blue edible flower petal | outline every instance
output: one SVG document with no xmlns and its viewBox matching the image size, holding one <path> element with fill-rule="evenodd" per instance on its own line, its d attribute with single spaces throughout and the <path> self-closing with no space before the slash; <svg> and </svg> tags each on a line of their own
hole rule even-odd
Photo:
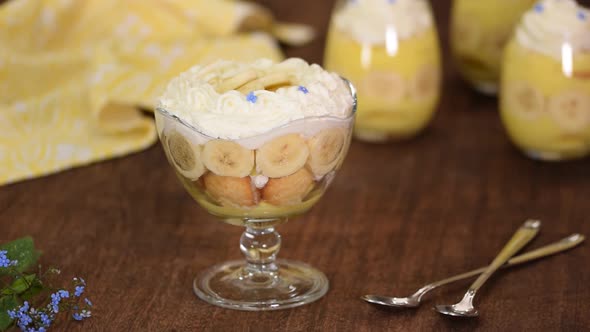
<svg viewBox="0 0 590 332">
<path fill-rule="evenodd" d="M 253 93 L 255 92 L 251 92 L 246 96 L 246 100 L 253 104 L 257 102 L 258 97 Z"/>
</svg>

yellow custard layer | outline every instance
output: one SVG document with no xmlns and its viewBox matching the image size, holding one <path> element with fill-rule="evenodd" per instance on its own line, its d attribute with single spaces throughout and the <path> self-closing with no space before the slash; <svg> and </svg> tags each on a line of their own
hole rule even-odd
<svg viewBox="0 0 590 332">
<path fill-rule="evenodd" d="M 508 45 L 505 53 L 501 94 L 501 114 L 503 122 L 511 139 L 520 148 L 540 159 L 570 159 L 583 156 L 590 152 L 590 53 L 582 53 L 574 54 L 572 66 L 549 56 L 524 48 L 513 39 Z"/>
<path fill-rule="evenodd" d="M 513 29 L 520 19 L 522 14 L 532 7 L 537 0 L 455 0 L 452 11 L 451 36 L 452 51 L 460 71 L 465 78 L 476 86 L 495 86 L 499 80 L 501 70 L 502 54 L 503 50 L 513 33 Z"/>
<path fill-rule="evenodd" d="M 411 38 L 398 41 L 397 47 L 381 45 L 363 45 L 337 29 L 333 27 L 329 32 L 325 58 L 325 67 L 329 70 L 337 72 L 353 82 L 357 89 L 358 97 L 358 108 L 354 135 L 362 139 L 379 141 L 413 136 L 427 125 L 432 117 L 439 99 L 441 70 L 437 33 L 434 28 L 430 28 Z"/>
</svg>

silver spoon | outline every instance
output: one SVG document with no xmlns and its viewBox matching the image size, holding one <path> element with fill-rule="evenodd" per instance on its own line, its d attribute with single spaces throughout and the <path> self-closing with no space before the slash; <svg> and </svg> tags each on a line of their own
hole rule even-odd
<svg viewBox="0 0 590 332">
<path fill-rule="evenodd" d="M 492 262 L 480 276 L 475 281 L 470 287 L 460 302 L 452 305 L 438 305 L 434 308 L 441 314 L 459 317 L 475 317 L 479 315 L 478 310 L 473 306 L 473 301 L 477 292 L 491 276 L 496 271 L 524 246 L 533 239 L 538 232 L 542 222 L 535 220 L 528 220 L 519 228 Z"/>
<path fill-rule="evenodd" d="M 414 308 L 419 306 L 424 295 L 433 290 L 441 286 L 478 275 L 485 271 L 486 267 L 482 267 L 477 269 L 425 285 L 413 294 L 407 297 L 391 297 L 376 295 L 365 295 L 360 298 L 370 303 L 380 305 L 402 308 Z M 557 242 L 547 245 L 526 253 L 512 258 L 501 267 L 503 268 L 510 267 L 548 256 L 559 253 L 577 246 L 585 240 L 585 236 L 575 233 Z"/>
</svg>

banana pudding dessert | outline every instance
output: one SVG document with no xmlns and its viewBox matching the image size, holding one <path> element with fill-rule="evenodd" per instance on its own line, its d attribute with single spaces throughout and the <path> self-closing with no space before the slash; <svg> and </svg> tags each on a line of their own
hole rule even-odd
<svg viewBox="0 0 590 332">
<path fill-rule="evenodd" d="M 353 1 L 341 1 L 334 12 L 328 37 L 325 58 L 326 69 L 337 71 L 352 81 L 358 89 L 359 109 L 354 130 L 355 138 L 372 142 L 380 142 L 407 138 L 413 136 L 420 131 L 430 122 L 439 100 L 441 70 L 439 49 L 437 33 L 428 3 L 423 0 L 357 0 Z"/>
<path fill-rule="evenodd" d="M 451 46 L 454 59 L 462 76 L 474 86 L 480 92 L 493 95 L 497 93 L 498 85 L 500 78 L 502 58 L 503 51 L 522 15 L 535 4 L 536 0 L 454 0 L 452 9 L 451 32 Z"/>
<path fill-rule="evenodd" d="M 580 6 L 573 0 L 546 0 L 538 3 L 524 15 L 514 37 L 508 45 L 504 57 L 501 96 L 501 117 L 510 137 L 515 144 L 533 158 L 545 160 L 563 160 L 581 157 L 590 153 L 590 11 Z"/>
<path fill-rule="evenodd" d="M 349 83 L 337 75 L 326 71 L 316 64 L 311 65 L 300 59 L 292 58 L 279 63 L 261 59 L 253 63 L 218 61 L 206 66 L 195 66 L 171 81 L 160 99 L 156 119 L 161 142 L 169 160 L 183 184 L 197 202 L 210 212 L 233 223 L 240 223 L 244 220 L 258 220 L 284 218 L 304 213 L 318 201 L 344 159 L 349 145 L 356 104 Z"/>
</svg>

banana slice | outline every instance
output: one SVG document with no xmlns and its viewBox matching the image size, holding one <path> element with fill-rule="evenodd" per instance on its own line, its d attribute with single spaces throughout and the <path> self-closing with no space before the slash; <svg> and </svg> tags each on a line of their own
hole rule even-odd
<svg viewBox="0 0 590 332">
<path fill-rule="evenodd" d="M 506 89 L 506 104 L 507 110 L 524 118 L 531 119 L 535 119 L 543 113 L 545 108 L 545 99 L 542 93 L 537 89 L 527 83 L 521 82 L 511 82 Z"/>
<path fill-rule="evenodd" d="M 235 142 L 223 140 L 211 140 L 205 144 L 202 153 L 202 160 L 207 169 L 220 176 L 245 177 L 249 175 L 254 166 L 254 151 L 245 148 Z"/>
<path fill-rule="evenodd" d="M 280 206 L 300 204 L 303 199 L 314 188 L 314 179 L 312 174 L 305 168 L 301 168 L 300 170 L 286 177 L 270 179 L 266 185 L 262 190 L 262 199 L 270 204 Z"/>
<path fill-rule="evenodd" d="M 550 98 L 548 104 L 548 111 L 556 123 L 565 131 L 575 133 L 582 131 L 590 126 L 590 95 L 576 91 L 568 91 Z"/>
<path fill-rule="evenodd" d="M 201 146 L 194 144 L 184 136 L 176 130 L 169 131 L 162 137 L 165 137 L 164 144 L 172 163 L 181 175 L 193 181 L 198 179 L 206 170 L 201 159 Z"/>
<path fill-rule="evenodd" d="M 219 73 L 229 69 L 235 65 L 229 61 L 216 61 L 202 67 L 196 74 L 200 78 L 210 83 L 215 84 L 219 79 Z"/>
<path fill-rule="evenodd" d="M 268 87 L 277 86 L 283 86 L 292 85 L 291 81 L 292 81 L 290 74 L 281 72 L 276 72 L 274 73 L 270 73 L 259 77 L 242 86 L 237 90 L 244 94 L 246 94 L 252 91 L 263 90 Z"/>
<path fill-rule="evenodd" d="M 227 91 L 234 90 L 240 87 L 249 82 L 257 79 L 257 72 L 253 69 L 248 69 L 231 77 L 223 81 L 218 85 L 216 90 L 222 93 Z"/>
<path fill-rule="evenodd" d="M 402 77 L 398 74 L 391 72 L 373 71 L 365 76 L 360 83 L 358 88 L 360 93 L 372 98 L 377 98 L 392 103 L 396 103 L 403 99 L 406 94 L 407 87 Z"/>
<path fill-rule="evenodd" d="M 336 165 L 340 160 L 340 157 L 344 149 L 346 141 L 346 132 L 341 128 L 331 128 L 320 132 L 309 140 L 308 143 L 310 154 L 307 164 L 315 176 L 319 177 L 323 176 L 334 169 Z"/>
<path fill-rule="evenodd" d="M 253 187 L 250 177 L 238 177 L 220 176 L 210 172 L 203 177 L 205 189 L 209 194 L 212 197 L 222 205 L 226 206 L 241 207 L 251 207 L 257 205 L 259 194 Z"/>
<path fill-rule="evenodd" d="M 303 167 L 306 163 L 309 155 L 309 149 L 304 139 L 299 134 L 290 134 L 282 136 L 264 144 L 256 153 L 256 164 L 259 171 L 264 175 L 271 178 L 277 178 L 287 176 L 292 174 Z"/>
<path fill-rule="evenodd" d="M 436 96 L 438 92 L 440 81 L 440 71 L 436 67 L 432 65 L 428 65 L 420 69 L 410 83 L 410 93 L 411 97 L 415 100 L 420 101 L 432 98 Z"/>
</svg>

